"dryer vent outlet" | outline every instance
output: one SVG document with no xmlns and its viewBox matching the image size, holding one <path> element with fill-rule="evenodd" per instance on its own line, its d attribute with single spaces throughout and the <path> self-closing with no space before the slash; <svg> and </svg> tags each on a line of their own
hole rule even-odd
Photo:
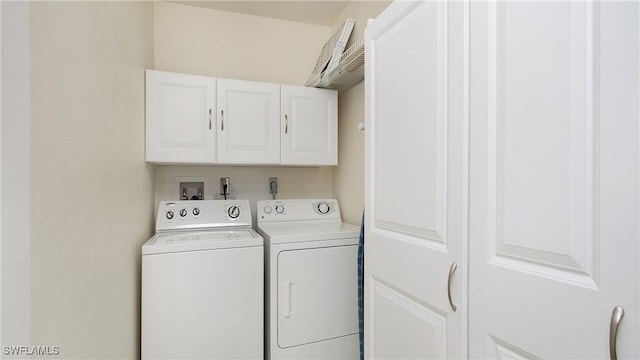
<svg viewBox="0 0 640 360">
<path fill-rule="evenodd" d="M 204 182 L 180 182 L 179 186 L 180 192 L 180 200 L 204 200 Z"/>
</svg>

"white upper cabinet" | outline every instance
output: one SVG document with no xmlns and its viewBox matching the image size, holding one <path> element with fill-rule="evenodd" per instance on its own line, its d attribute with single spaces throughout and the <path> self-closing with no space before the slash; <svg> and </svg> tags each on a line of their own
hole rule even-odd
<svg viewBox="0 0 640 360">
<path fill-rule="evenodd" d="M 215 161 L 215 134 L 213 114 L 215 110 L 216 90 L 216 79 L 210 77 L 146 70 L 146 161 L 161 163 L 211 163 Z"/>
<path fill-rule="evenodd" d="M 228 164 L 280 164 L 280 84 L 245 81 L 219 78 L 217 82 L 217 152 L 217 162 Z"/>
<path fill-rule="evenodd" d="M 228 79 L 146 70 L 146 161 L 154 163 L 266 165 L 287 165 L 310 166 L 337 165 L 337 90 L 332 90 Z"/>
<path fill-rule="evenodd" d="M 305 87 L 281 85 L 281 164 L 286 165 L 337 165 L 337 91 Z"/>
</svg>

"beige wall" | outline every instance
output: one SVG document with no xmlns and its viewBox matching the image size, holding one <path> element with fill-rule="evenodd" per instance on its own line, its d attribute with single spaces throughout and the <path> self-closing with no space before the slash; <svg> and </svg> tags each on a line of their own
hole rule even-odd
<svg viewBox="0 0 640 360">
<path fill-rule="evenodd" d="M 294 85 L 303 85 L 313 69 L 318 56 L 323 45 L 330 35 L 330 27 L 315 25 L 202 8 L 167 2 L 156 2 L 154 6 L 155 38 L 155 69 L 162 70 L 247 80 L 273 82 Z"/>
<path fill-rule="evenodd" d="M 358 123 L 364 122 L 364 81 L 339 95 L 339 164 L 333 173 L 333 195 L 341 205 L 342 217 L 344 221 L 356 224 L 360 224 L 364 205 L 364 132 L 358 130 Z M 352 1 L 343 11 L 331 27 L 333 31 L 337 30 L 346 17 L 356 18 L 356 23 L 348 45 L 364 35 L 364 31 L 368 18 L 374 18 L 392 2 L 389 1 Z"/>
<path fill-rule="evenodd" d="M 393 1 L 389 0 L 352 0 L 334 21 L 331 27 L 332 32 L 337 31 L 346 18 L 354 18 L 356 21 L 354 28 L 347 44 L 347 48 L 358 39 L 364 37 L 364 33 L 368 19 L 374 19 Z"/>
<path fill-rule="evenodd" d="M 364 122 L 364 81 L 339 95 L 339 144 L 338 165 L 334 170 L 332 179 L 333 189 L 333 197 L 337 199 L 341 207 L 343 221 L 355 224 L 360 224 L 364 207 L 364 132 L 358 129 L 358 122 Z"/>
<path fill-rule="evenodd" d="M 32 283 L 32 343 L 38 345 L 60 346 L 60 358 L 94 358 L 131 359 L 139 356 L 140 247 L 151 236 L 153 225 L 153 169 L 144 163 L 144 69 L 153 65 L 153 5 L 149 2 L 31 2 L 32 74 Z"/>
<path fill-rule="evenodd" d="M 30 273 L 31 266 L 30 259 L 31 234 L 30 209 L 30 148 L 31 112 L 30 89 L 30 7 L 28 2 L 0 1 L 0 29 L 2 49 L 0 65 L 0 131 L 1 135 L 0 188 L 1 199 L 0 224 L 0 275 L 0 342 L 1 346 L 12 345 L 26 345 L 30 343 L 30 294 L 31 290 Z"/>
<path fill-rule="evenodd" d="M 330 27 L 246 15 L 165 2 L 157 2 L 154 6 L 155 44 L 155 69 L 230 78 L 298 85 L 304 84 L 312 70 L 322 47 L 330 35 Z M 156 206 L 159 201 L 176 199 L 175 182 L 177 177 L 204 177 L 209 185 L 205 185 L 205 197 L 212 200 L 219 191 L 219 177 L 230 177 L 237 198 L 250 199 L 255 212 L 255 200 L 271 199 L 268 190 L 268 177 L 278 177 L 278 198 L 304 198 L 311 197 L 326 198 L 332 196 L 332 167 L 301 168 L 289 167 L 170 166 L 156 166 L 155 187 Z"/>
</svg>

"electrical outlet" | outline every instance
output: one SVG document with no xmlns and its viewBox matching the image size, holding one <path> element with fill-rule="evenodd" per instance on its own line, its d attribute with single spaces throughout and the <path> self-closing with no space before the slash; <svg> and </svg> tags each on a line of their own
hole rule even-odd
<svg viewBox="0 0 640 360">
<path fill-rule="evenodd" d="M 226 197 L 226 196 L 230 195 L 231 189 L 230 177 L 221 177 L 220 180 L 220 192 L 219 194 Z"/>
<path fill-rule="evenodd" d="M 269 194 L 270 194 L 274 195 L 278 193 L 278 182 L 277 177 L 270 177 L 269 180 Z"/>
</svg>

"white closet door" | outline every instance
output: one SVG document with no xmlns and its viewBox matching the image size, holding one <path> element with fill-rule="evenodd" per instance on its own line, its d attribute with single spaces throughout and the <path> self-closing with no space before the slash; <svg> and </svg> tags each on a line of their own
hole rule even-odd
<svg viewBox="0 0 640 360">
<path fill-rule="evenodd" d="M 640 358 L 638 325 L 639 315 L 639 126 L 639 2 L 588 2 L 584 1 L 540 2 L 471 2 L 471 183 L 470 204 L 470 358 L 493 358 L 604 359 L 610 356 L 610 320 L 613 308 L 621 305 L 627 313 L 620 323 L 617 340 L 618 359 Z"/>
<path fill-rule="evenodd" d="M 218 109 L 217 138 L 217 163 L 246 164 L 280 164 L 280 122 L 279 118 L 280 110 L 280 85 L 278 84 L 226 79 L 217 79 Z"/>
<path fill-rule="evenodd" d="M 365 211 L 366 215 L 365 284 L 365 357 L 385 359 L 437 359 L 466 357 L 466 325 L 467 321 L 465 236 L 466 230 L 466 135 L 465 68 L 466 4 L 462 2 L 399 2 L 392 3 L 366 30 L 366 75 L 365 98 L 366 128 Z"/>
</svg>

